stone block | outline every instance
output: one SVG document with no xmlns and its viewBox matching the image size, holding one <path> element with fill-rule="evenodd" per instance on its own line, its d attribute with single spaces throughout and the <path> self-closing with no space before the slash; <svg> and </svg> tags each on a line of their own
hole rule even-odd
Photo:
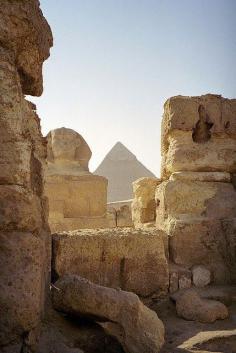
<svg viewBox="0 0 236 353">
<path fill-rule="evenodd" d="M 156 216 L 155 192 L 157 185 L 159 185 L 161 181 L 159 179 L 155 178 L 144 177 L 137 180 L 133 183 L 133 189 L 134 197 L 131 208 L 132 208 L 132 217 L 135 227 L 139 227 L 146 223 L 155 222 Z"/>
<path fill-rule="evenodd" d="M 208 94 L 200 97 L 190 97 L 178 96 L 168 99 L 164 107 L 164 115 L 162 123 L 162 177 L 166 177 L 175 172 L 182 171 L 210 171 L 235 172 L 236 168 L 235 134 L 236 130 L 235 116 L 236 112 L 236 99 L 229 100 L 220 96 Z"/>
<path fill-rule="evenodd" d="M 164 242 L 165 233 L 154 229 L 151 230 L 123 228 L 117 228 L 113 229 L 87 230 L 82 230 L 65 234 L 53 234 L 53 270 L 56 277 L 71 273 L 80 275 L 98 284 L 115 288 L 119 287 L 124 290 L 132 291 L 141 296 L 148 296 L 154 293 L 163 294 L 167 293 L 169 282 L 169 274 Z"/>
<path fill-rule="evenodd" d="M 211 279 L 211 273 L 208 269 L 201 265 L 197 265 L 192 268 L 193 280 L 193 284 L 197 287 L 204 287 L 208 285 L 210 283 Z"/>
</svg>

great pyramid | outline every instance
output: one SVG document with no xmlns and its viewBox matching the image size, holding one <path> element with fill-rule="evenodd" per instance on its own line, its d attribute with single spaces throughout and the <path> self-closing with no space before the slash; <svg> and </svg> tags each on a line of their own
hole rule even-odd
<svg viewBox="0 0 236 353">
<path fill-rule="evenodd" d="M 94 173 L 98 175 L 106 177 L 108 180 L 108 202 L 117 201 L 127 200 L 133 198 L 132 186 L 132 182 L 136 180 L 141 177 L 155 177 L 155 175 L 145 167 L 142 163 L 138 161 L 135 155 L 129 150 L 120 142 L 117 142 L 110 151 L 105 157 Z"/>
</svg>

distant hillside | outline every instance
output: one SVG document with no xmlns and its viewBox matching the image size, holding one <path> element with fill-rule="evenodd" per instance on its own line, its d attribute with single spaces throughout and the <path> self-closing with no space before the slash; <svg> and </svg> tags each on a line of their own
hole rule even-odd
<svg viewBox="0 0 236 353">
<path fill-rule="evenodd" d="M 95 171 L 94 173 L 99 175 L 104 176 L 108 179 L 108 202 L 125 200 L 133 197 L 132 188 L 132 182 L 136 180 L 141 177 L 155 177 L 155 175 L 145 167 L 142 163 L 138 161 L 135 155 L 124 146 L 121 142 L 117 142 L 104 159 Z"/>
</svg>

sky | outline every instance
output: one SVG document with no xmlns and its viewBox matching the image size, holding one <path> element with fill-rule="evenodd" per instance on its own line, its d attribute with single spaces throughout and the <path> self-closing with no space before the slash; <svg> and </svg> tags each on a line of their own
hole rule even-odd
<svg viewBox="0 0 236 353">
<path fill-rule="evenodd" d="M 76 130 L 85 138 L 93 153 L 89 169 L 93 171 L 116 142 L 120 141 L 135 154 L 142 163 L 158 176 L 160 168 L 160 140 L 161 132 L 160 127 L 164 103 L 169 97 L 182 94 L 191 96 L 209 93 L 221 94 L 225 97 L 236 98 L 236 0 L 68 0 L 41 0 L 41 8 L 52 29 L 54 42 L 50 58 L 44 63 L 44 94 L 39 98 L 29 97 L 36 103 L 41 122 L 43 134 L 47 134 L 50 130 L 64 126 Z"/>
</svg>

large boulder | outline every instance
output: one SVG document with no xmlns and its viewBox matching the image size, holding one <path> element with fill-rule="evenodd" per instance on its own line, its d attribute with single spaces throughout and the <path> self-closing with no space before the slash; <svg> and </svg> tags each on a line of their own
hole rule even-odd
<svg viewBox="0 0 236 353">
<path fill-rule="evenodd" d="M 178 96 L 168 99 L 164 107 L 164 115 L 162 123 L 162 177 L 164 178 L 175 172 L 182 171 L 219 171 L 232 173 L 236 171 L 235 139 L 236 127 L 235 121 L 236 107 L 236 99 L 226 99 L 218 95 L 207 94 L 199 97 L 192 97 Z"/>
<path fill-rule="evenodd" d="M 168 264 L 165 252 L 165 247 L 166 233 L 154 229 L 144 230 L 146 229 L 116 228 L 114 229 L 80 230 L 73 232 L 53 234 L 53 255 L 52 268 L 54 274 L 57 278 L 66 274 L 76 274 L 86 278 L 98 284 L 115 288 L 119 287 L 124 290 L 132 291 L 141 296 L 148 296 L 153 294 L 162 295 L 168 293 L 169 277 Z"/>
<path fill-rule="evenodd" d="M 55 309 L 70 315 L 92 319 L 100 323 L 109 335 L 115 336 L 122 345 L 126 353 L 158 353 L 164 342 L 164 328 L 163 324 L 155 312 L 149 309 L 139 300 L 138 296 L 132 293 L 110 288 L 104 287 L 94 284 L 87 280 L 75 275 L 68 275 L 58 280 L 55 284 L 53 291 L 53 304 Z"/>
<path fill-rule="evenodd" d="M 226 306 L 222 303 L 215 300 L 202 299 L 196 291 L 192 289 L 187 290 L 181 295 L 177 298 L 176 303 L 176 308 L 178 316 L 179 316 L 187 320 L 191 320 L 206 323 L 211 323 L 219 319 L 223 319 L 227 318 L 229 314 Z"/>
</svg>

